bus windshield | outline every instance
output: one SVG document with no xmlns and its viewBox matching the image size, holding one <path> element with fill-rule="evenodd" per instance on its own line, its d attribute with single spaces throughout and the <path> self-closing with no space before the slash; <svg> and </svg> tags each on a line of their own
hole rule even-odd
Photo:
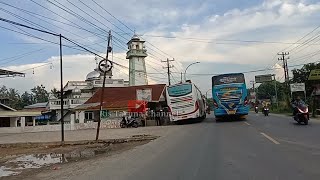
<svg viewBox="0 0 320 180">
<path fill-rule="evenodd" d="M 177 85 L 168 87 L 168 93 L 170 97 L 177 97 L 186 95 L 191 93 L 192 91 L 192 85 L 190 84 L 180 84 L 182 85 Z"/>
<path fill-rule="evenodd" d="M 245 83 L 245 79 L 243 74 L 223 74 L 225 75 L 214 76 L 212 79 L 212 84 L 215 85 L 227 84 L 236 83 Z"/>
</svg>

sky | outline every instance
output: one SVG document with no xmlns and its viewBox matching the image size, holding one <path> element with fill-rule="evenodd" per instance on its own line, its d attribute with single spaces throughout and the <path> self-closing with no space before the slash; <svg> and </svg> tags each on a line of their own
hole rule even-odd
<svg viewBox="0 0 320 180">
<path fill-rule="evenodd" d="M 113 51 L 110 56 L 114 61 L 128 67 L 128 60 L 124 57 L 128 48 L 126 44 L 135 32 L 144 40 L 148 55 L 146 62 L 149 83 L 167 83 L 167 78 L 164 60 L 174 58 L 171 78 L 173 83 L 180 82 L 180 75 L 190 63 L 197 61 L 201 63 L 190 66 L 187 71 L 186 78 L 197 84 L 204 93 L 210 89 L 212 75 L 217 74 L 235 72 L 245 72 L 269 68 L 277 69 L 245 74 L 248 87 L 256 75 L 275 73 L 278 80 L 283 81 L 283 72 L 277 53 L 283 51 L 290 51 L 289 66 L 318 61 L 320 56 L 317 52 L 320 30 L 315 28 L 319 26 L 320 12 L 320 2 L 313 0 L 211 0 L 200 1 L 196 0 L 176 1 L 168 0 L 119 0 L 115 1 L 93 0 L 13 0 L 7 1 L 1 0 L 0 17 L 51 32 L 62 35 L 100 55 L 105 57 L 107 41 L 107 33 L 111 29 Z M 10 88 L 15 88 L 20 92 L 28 91 L 36 85 L 43 84 L 48 90 L 60 86 L 59 55 L 58 37 L 2 22 L 0 22 L 0 68 L 18 71 L 26 73 L 26 77 L 4 78 L 0 79 L 0 85 L 4 85 Z M 85 80 L 86 75 L 96 67 L 95 56 L 63 39 L 63 61 L 64 83 L 71 80 Z M 114 78 L 123 78 L 128 81 L 128 69 L 115 65 L 113 72 Z M 311 43 L 302 45 L 289 43 L 300 43 L 307 42 L 308 38 Z"/>
</svg>

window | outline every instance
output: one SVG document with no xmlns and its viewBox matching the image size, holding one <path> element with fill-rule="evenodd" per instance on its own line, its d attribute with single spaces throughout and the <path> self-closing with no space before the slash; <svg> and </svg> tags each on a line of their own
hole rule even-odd
<svg viewBox="0 0 320 180">
<path fill-rule="evenodd" d="M 87 111 L 89 112 L 84 112 L 84 113 L 85 118 L 83 119 L 88 120 L 93 120 L 94 118 L 94 113 L 91 111 Z"/>
<path fill-rule="evenodd" d="M 136 45 L 136 49 L 139 49 L 139 45 Z"/>
<path fill-rule="evenodd" d="M 231 84 L 232 83 L 245 83 L 245 79 L 243 74 L 223 74 L 225 75 L 221 75 L 212 77 L 212 85 Z"/>
<path fill-rule="evenodd" d="M 190 84 L 180 84 L 182 85 L 177 85 L 168 87 L 168 93 L 170 97 L 177 97 L 186 95 L 191 93 L 192 91 L 192 85 Z"/>
</svg>

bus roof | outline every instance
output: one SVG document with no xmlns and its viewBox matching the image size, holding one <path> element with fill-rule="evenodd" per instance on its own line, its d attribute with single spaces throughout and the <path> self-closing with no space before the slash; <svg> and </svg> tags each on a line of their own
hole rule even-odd
<svg viewBox="0 0 320 180">
<path fill-rule="evenodd" d="M 245 75 L 242 73 L 228 73 L 224 74 L 221 74 L 213 76 L 214 77 L 222 76 L 229 75 Z"/>
</svg>

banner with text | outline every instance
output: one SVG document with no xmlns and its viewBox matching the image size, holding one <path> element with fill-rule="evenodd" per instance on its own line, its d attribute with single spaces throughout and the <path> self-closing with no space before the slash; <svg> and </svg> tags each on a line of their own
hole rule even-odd
<svg viewBox="0 0 320 180">
<path fill-rule="evenodd" d="M 290 88 L 291 92 L 299 92 L 303 91 L 304 93 L 305 89 L 305 83 L 293 83 L 295 84 L 290 84 Z"/>
</svg>

